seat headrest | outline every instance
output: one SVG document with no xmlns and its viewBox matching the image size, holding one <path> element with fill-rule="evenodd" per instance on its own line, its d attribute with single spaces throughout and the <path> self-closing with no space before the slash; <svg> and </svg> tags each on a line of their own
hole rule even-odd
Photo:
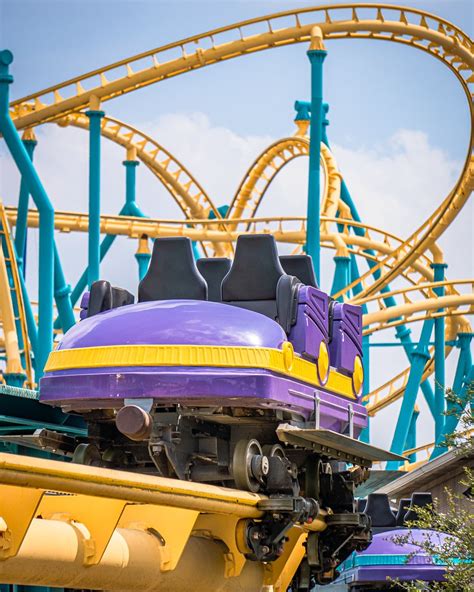
<svg viewBox="0 0 474 592">
<path fill-rule="evenodd" d="M 91 285 L 88 302 L 87 311 L 87 317 L 93 316 L 101 312 L 111 309 L 113 300 L 112 289 L 110 282 L 103 280 L 97 280 Z"/>
<path fill-rule="evenodd" d="M 139 302 L 158 300 L 179 299 L 207 300 L 207 283 L 197 269 L 193 254 L 192 244 L 189 238 L 183 237 L 155 238 L 150 264 L 146 274 L 139 284 Z"/>
<path fill-rule="evenodd" d="M 400 499 L 398 508 L 396 516 L 396 521 L 397 525 L 402 526 L 404 525 L 404 519 L 407 512 L 409 508 L 411 502 L 411 498 L 403 498 L 401 499 Z"/>
<path fill-rule="evenodd" d="M 221 293 L 221 287 L 222 281 L 231 268 L 231 260 L 227 258 L 202 258 L 197 261 L 197 268 L 206 281 L 208 286 L 208 300 L 216 302 L 221 302 L 222 298 Z"/>
<path fill-rule="evenodd" d="M 293 255 L 289 256 L 279 256 L 280 262 L 285 272 L 289 275 L 297 277 L 303 284 L 317 288 L 318 286 L 315 275 L 311 256 L 307 255 Z"/>
<path fill-rule="evenodd" d="M 264 234 L 262 235 L 243 235 L 238 237 L 236 246 L 235 255 L 231 268 L 222 283 L 222 301 L 243 301 L 276 300 L 276 288 L 279 278 L 285 274 L 279 260 L 275 239 L 272 235 Z"/>
<path fill-rule="evenodd" d="M 433 505 L 433 498 L 431 492 L 413 492 L 411 498 L 409 507 L 404 517 L 404 522 L 410 521 L 414 521 L 419 519 L 417 509 Z"/>
<path fill-rule="evenodd" d="M 367 498 L 367 503 L 364 512 L 372 518 L 372 525 L 375 527 L 381 527 L 396 526 L 396 520 L 395 516 L 391 510 L 388 495 L 381 493 L 370 493 Z"/>
</svg>

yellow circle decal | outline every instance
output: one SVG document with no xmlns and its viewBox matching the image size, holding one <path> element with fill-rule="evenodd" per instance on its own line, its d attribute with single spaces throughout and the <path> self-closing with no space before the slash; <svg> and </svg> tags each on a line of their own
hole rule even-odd
<svg viewBox="0 0 474 592">
<path fill-rule="evenodd" d="M 361 393 L 364 380 L 364 370 L 362 361 L 360 355 L 356 355 L 354 362 L 354 365 L 352 377 L 352 383 L 354 394 L 358 397 Z"/>
<path fill-rule="evenodd" d="M 319 353 L 317 361 L 317 371 L 319 380 L 322 385 L 326 383 L 329 375 L 330 362 L 328 348 L 326 342 L 322 341 L 319 348 Z"/>
<path fill-rule="evenodd" d="M 291 371 L 293 366 L 294 358 L 294 350 L 293 346 L 291 342 L 285 341 L 287 342 L 283 342 L 282 347 L 283 359 L 285 367 L 287 371 Z"/>
</svg>

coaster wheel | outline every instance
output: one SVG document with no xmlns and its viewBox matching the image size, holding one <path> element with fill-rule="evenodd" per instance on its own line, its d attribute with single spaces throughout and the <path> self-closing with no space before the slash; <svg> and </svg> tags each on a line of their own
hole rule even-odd
<svg viewBox="0 0 474 592">
<path fill-rule="evenodd" d="M 234 449 L 232 467 L 234 481 L 237 488 L 255 493 L 260 490 L 261 484 L 259 480 L 255 477 L 252 465 L 252 460 L 255 460 L 257 456 L 261 458 L 263 457 L 262 447 L 258 441 L 254 439 L 242 440 L 238 441 Z"/>
</svg>

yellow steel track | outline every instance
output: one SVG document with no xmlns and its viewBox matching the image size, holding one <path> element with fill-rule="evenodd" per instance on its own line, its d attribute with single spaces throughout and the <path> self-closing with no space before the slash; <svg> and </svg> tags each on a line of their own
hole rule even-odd
<svg viewBox="0 0 474 592">
<path fill-rule="evenodd" d="M 181 40 L 115 63 L 61 83 L 13 102 L 11 114 L 19 128 L 34 126 L 83 109 L 93 100 L 105 101 L 126 93 L 205 66 L 255 52 L 310 40 L 311 31 L 315 25 L 319 26 L 325 39 L 378 39 L 406 45 L 426 52 L 442 62 L 455 74 L 467 97 L 472 124 L 474 113 L 469 84 L 473 82 L 474 59 L 471 39 L 457 27 L 441 18 L 416 9 L 380 4 L 364 4 L 360 3 L 292 10 L 245 21 Z M 434 242 L 454 219 L 464 204 L 472 188 L 471 158 L 473 139 L 471 132 L 469 149 L 462 172 L 454 188 L 433 214 L 390 256 L 397 263 L 375 281 L 370 271 L 359 280 L 366 283 L 362 295 L 367 296 L 376 293 L 394 279 Z M 382 261 L 378 266 L 384 268 Z"/>
</svg>

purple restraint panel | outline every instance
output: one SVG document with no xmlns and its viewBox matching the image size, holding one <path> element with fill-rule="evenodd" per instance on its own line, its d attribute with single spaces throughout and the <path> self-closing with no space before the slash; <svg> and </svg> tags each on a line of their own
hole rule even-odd
<svg viewBox="0 0 474 592">
<path fill-rule="evenodd" d="M 352 372 L 354 368 L 354 362 L 356 355 L 362 356 L 362 311 L 361 307 L 349 304 L 338 303 L 334 303 L 332 319 L 332 338 L 329 347 L 331 365 L 343 372 Z"/>
<path fill-rule="evenodd" d="M 152 367 L 117 367 L 76 369 L 47 372 L 41 380 L 40 397 L 43 402 L 79 410 L 94 407 L 120 407 L 124 399 L 153 397 L 164 405 L 180 402 L 186 405 L 215 406 L 225 404 L 236 406 L 287 409 L 298 412 L 308 418 L 314 407 L 314 387 L 298 381 L 261 369 L 182 367 Z M 83 320 L 68 331 L 58 346 L 58 350 L 117 345 L 191 345 L 259 347 L 280 349 L 282 344 L 287 338 L 282 328 L 273 320 L 252 311 L 228 305 L 206 301 L 175 300 L 143 303 L 120 307 Z M 337 430 L 345 427 L 348 416 L 348 405 L 355 402 L 321 390 L 321 427 Z M 366 411 L 362 405 L 354 404 L 354 429 L 357 435 L 366 424 Z"/>
<path fill-rule="evenodd" d="M 293 345 L 296 352 L 305 356 L 307 359 L 314 360 L 318 357 L 320 345 L 323 340 L 327 343 L 328 339 L 328 308 L 329 298 L 327 294 L 318 289 L 309 286 L 305 286 L 299 290 L 298 299 L 298 304 L 297 321 L 290 333 L 289 338 Z"/>
</svg>

